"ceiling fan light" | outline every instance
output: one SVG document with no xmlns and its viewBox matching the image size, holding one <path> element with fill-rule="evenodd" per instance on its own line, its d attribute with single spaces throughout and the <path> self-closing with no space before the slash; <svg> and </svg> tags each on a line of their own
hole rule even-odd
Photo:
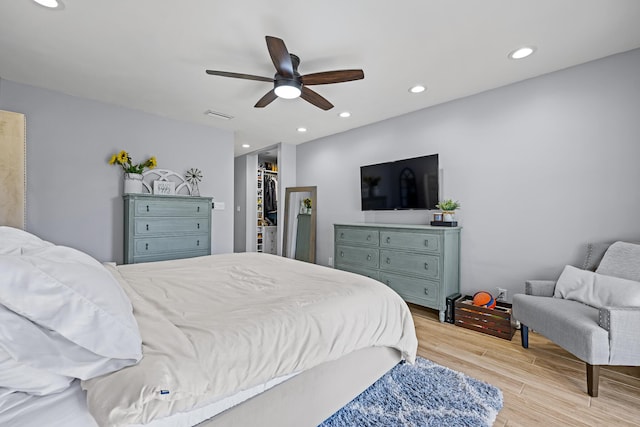
<svg viewBox="0 0 640 427">
<path fill-rule="evenodd" d="M 301 94 L 301 84 L 293 80 L 276 80 L 275 85 L 274 92 L 278 97 L 286 99 L 293 99 L 299 97 Z"/>
</svg>

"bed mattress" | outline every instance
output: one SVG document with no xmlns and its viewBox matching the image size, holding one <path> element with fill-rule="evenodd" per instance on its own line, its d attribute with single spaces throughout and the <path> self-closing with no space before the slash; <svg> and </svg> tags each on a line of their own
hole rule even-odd
<svg viewBox="0 0 640 427">
<path fill-rule="evenodd" d="M 39 397 L 17 392 L 3 396 L 0 389 L 0 425 L 28 426 L 33 425 L 68 425 L 111 427 L 148 425 L 154 427 L 191 426 L 297 375 L 302 376 L 320 366 L 370 348 L 385 348 L 397 352 L 398 357 L 413 362 L 417 349 L 417 340 L 412 318 L 407 306 L 395 292 L 380 282 L 359 275 L 267 254 L 243 253 L 218 255 L 178 260 L 120 266 L 105 264 L 106 269 L 125 293 L 140 333 L 143 357 L 138 363 L 107 374 L 72 383 L 72 387 L 61 393 Z M 98 338 L 101 330 L 90 330 Z"/>
<path fill-rule="evenodd" d="M 65 390 L 59 393 L 42 396 L 36 396 L 23 393 L 8 393 L 4 396 L 0 393 L 0 427 L 99 427 L 87 409 L 86 394 L 82 389 L 77 379 Z M 155 420 L 148 424 L 133 424 L 129 427 L 189 427 L 194 426 L 269 389 L 297 375 L 291 374 L 274 379 L 262 384 L 240 392 L 228 397 L 210 402 L 205 402 L 199 407 L 183 413 L 177 413 L 167 417 Z"/>
</svg>

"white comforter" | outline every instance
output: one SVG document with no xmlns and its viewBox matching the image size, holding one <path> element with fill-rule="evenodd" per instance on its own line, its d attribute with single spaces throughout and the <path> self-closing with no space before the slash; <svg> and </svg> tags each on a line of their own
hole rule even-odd
<svg viewBox="0 0 640 427">
<path fill-rule="evenodd" d="M 131 298 L 143 341 L 143 359 L 139 364 L 81 383 L 87 391 L 89 410 L 101 426 L 116 426 L 146 423 L 156 418 L 192 409 L 212 397 L 223 397 L 280 376 L 305 370 L 367 346 L 387 346 L 399 349 L 407 361 L 414 362 L 417 344 L 413 321 L 407 306 L 395 292 L 381 283 L 358 275 L 266 254 L 242 253 L 154 263 L 108 267 Z"/>
</svg>

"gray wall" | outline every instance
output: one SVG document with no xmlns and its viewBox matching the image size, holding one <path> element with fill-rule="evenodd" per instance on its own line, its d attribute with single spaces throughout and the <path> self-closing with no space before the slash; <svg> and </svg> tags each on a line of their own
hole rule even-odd
<svg viewBox="0 0 640 427">
<path fill-rule="evenodd" d="M 234 248 L 234 252 L 246 252 L 247 227 L 247 196 L 248 186 L 247 173 L 247 155 L 234 158 Z"/>
<path fill-rule="evenodd" d="M 278 253 L 280 256 L 283 252 L 284 225 L 285 217 L 285 202 L 286 188 L 297 186 L 296 179 L 296 158 L 297 146 L 284 143 L 280 143 L 278 151 L 278 168 L 279 172 L 278 177 L 278 202 L 279 206 L 278 219 Z"/>
<path fill-rule="evenodd" d="M 192 167 L 200 168 L 205 176 L 199 190 L 203 196 L 214 196 L 216 201 L 226 202 L 226 210 L 213 210 L 212 249 L 214 253 L 233 252 L 233 134 L 223 130 L 175 121 L 153 115 L 0 79 L 0 109 L 25 113 L 27 122 L 27 229 L 47 240 L 80 249 L 103 261 L 121 262 L 123 258 L 123 234 L 122 169 L 106 164 L 111 155 L 122 149 L 128 151 L 136 164 L 154 154 L 158 160 L 158 167 L 181 173 Z"/>
<path fill-rule="evenodd" d="M 458 214 L 462 227 L 461 289 L 468 294 L 482 289 L 494 292 L 496 287 L 508 288 L 510 299 L 514 292 L 523 292 L 525 278 L 556 279 L 565 264 L 578 263 L 587 242 L 640 238 L 640 50 L 635 50 L 409 114 L 298 146 L 297 155 L 297 185 L 318 185 L 318 263 L 327 264 L 333 250 L 332 225 L 337 222 L 367 222 L 427 224 L 431 211 L 364 213 L 360 211 L 360 189 L 359 166 L 434 153 L 440 154 L 443 197 L 460 200 L 462 207 Z"/>
</svg>

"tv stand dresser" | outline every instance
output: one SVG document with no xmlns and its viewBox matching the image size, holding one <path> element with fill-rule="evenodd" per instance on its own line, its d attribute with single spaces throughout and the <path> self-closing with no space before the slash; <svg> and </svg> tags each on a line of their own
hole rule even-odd
<svg viewBox="0 0 640 427">
<path fill-rule="evenodd" d="M 334 261 L 335 268 L 367 276 L 386 284 L 397 292 L 404 300 L 422 306 L 439 310 L 439 320 L 443 323 L 447 296 L 459 292 L 459 273 L 460 235 L 461 227 L 437 227 L 422 225 L 377 224 L 334 224 Z"/>
</svg>

